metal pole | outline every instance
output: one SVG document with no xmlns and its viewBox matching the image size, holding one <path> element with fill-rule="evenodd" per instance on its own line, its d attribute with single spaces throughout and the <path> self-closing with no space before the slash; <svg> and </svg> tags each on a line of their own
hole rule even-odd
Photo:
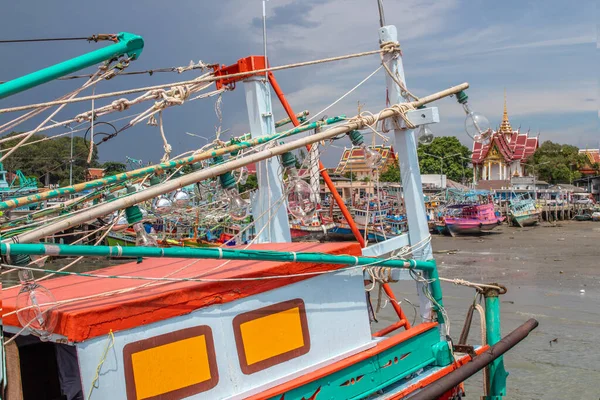
<svg viewBox="0 0 600 400">
<path fill-rule="evenodd" d="M 385 25 L 385 17 L 384 13 L 383 4 L 382 0 L 377 0 L 378 4 L 379 15 L 380 23 L 380 27 L 384 27 Z"/>
<path fill-rule="evenodd" d="M 487 343 L 492 347 L 501 340 L 500 309 L 499 293 L 497 289 L 487 288 L 483 293 L 485 300 L 486 332 Z M 506 396 L 506 379 L 508 374 L 505 370 L 502 355 L 490 363 L 488 367 L 488 398 L 493 399 L 500 398 L 495 396 Z"/>
<path fill-rule="evenodd" d="M 411 259 L 390 259 L 384 260 L 371 257 L 344 255 L 337 255 L 325 253 L 309 252 L 285 252 L 266 250 L 250 250 L 219 248 L 200 248 L 176 247 L 166 248 L 131 246 L 126 247 L 114 246 L 66 245 L 49 245 L 40 243 L 28 244 L 16 244 L 0 243 L 1 254 L 9 256 L 19 254 L 65 256 L 93 256 L 121 258 L 126 257 L 172 258 L 211 259 L 258 261 L 293 262 L 304 263 L 317 263 L 356 266 L 374 265 L 383 267 L 402 268 L 409 268 L 426 271 L 435 269 L 435 260 L 423 261 Z"/>
<path fill-rule="evenodd" d="M 73 170 L 73 130 L 71 127 L 71 134 L 70 157 L 70 161 L 69 180 L 69 185 L 72 186 Z"/>
<path fill-rule="evenodd" d="M 263 31 L 263 40 L 265 67 L 266 68 L 268 67 L 267 50 L 267 41 L 266 20 L 266 0 L 262 0 Z"/>
<path fill-rule="evenodd" d="M 409 230 L 408 234 L 410 243 L 414 245 L 418 243 L 426 243 L 423 247 L 413 253 L 415 259 L 428 260 L 433 258 L 431 244 L 426 242 L 430 235 L 426 214 L 420 169 L 418 159 L 416 138 L 414 130 L 404 129 L 394 129 L 395 147 L 398 151 L 399 164 L 404 195 L 404 202 Z M 403 91 L 395 81 L 396 78 L 406 86 L 406 82 L 402 60 L 402 54 L 393 54 L 385 53 L 382 59 L 394 76 L 393 78 L 386 73 L 387 97 L 391 103 L 405 103 L 409 100 L 403 96 Z M 419 296 L 421 318 L 425 321 L 430 321 L 434 319 L 433 304 L 425 295 L 426 284 L 419 282 L 417 286 L 417 292 Z M 390 42 L 398 43 L 398 36 L 396 27 L 392 25 L 387 25 L 379 28 L 379 43 Z M 440 326 L 440 335 L 445 336 L 444 318 L 438 310 L 437 315 Z"/>
<path fill-rule="evenodd" d="M 340 210 L 347 222 L 354 236 L 361 246 L 362 247 L 366 247 L 365 241 L 344 202 L 342 198 L 339 194 L 324 165 L 319 160 L 319 169 L 326 185 L 328 187 Z M 273 74 L 269 71 L 268 77 L 271 84 L 283 107 L 295 126 L 299 126 L 300 124 L 287 100 L 284 95 Z M 312 149 L 310 144 L 306 146 L 309 152 Z"/>
<path fill-rule="evenodd" d="M 530 332 L 538 326 L 538 322 L 534 319 L 530 319 L 509 334 L 496 344 L 486 351 L 476 356 L 469 362 L 464 365 L 459 367 L 454 371 L 432 383 L 426 386 L 425 388 L 409 398 L 409 400 L 424 400 L 437 399 L 444 395 L 445 392 L 457 386 L 476 373 L 484 368 L 494 360 L 501 356 L 527 337 Z M 494 399 L 499 400 L 502 398 L 488 396 L 487 399 Z"/>
<path fill-rule="evenodd" d="M 117 35 L 118 42 L 105 47 L 79 56 L 26 75 L 4 83 L 0 87 L 0 99 L 7 97 L 32 88 L 66 75 L 91 66 L 107 60 L 127 54 L 132 59 L 137 59 L 140 55 L 144 46 L 144 41 L 142 37 L 134 34 L 122 32 Z"/>
</svg>

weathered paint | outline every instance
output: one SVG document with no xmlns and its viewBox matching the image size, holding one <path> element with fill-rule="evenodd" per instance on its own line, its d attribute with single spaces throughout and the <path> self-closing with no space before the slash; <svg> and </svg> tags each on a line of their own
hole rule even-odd
<svg viewBox="0 0 600 400">
<path fill-rule="evenodd" d="M 279 157 L 273 157 L 256 163 L 258 190 L 252 195 L 251 208 L 257 234 L 255 242 L 260 243 L 270 243 L 291 242 L 291 236 L 286 202 L 278 199 L 285 198 L 282 179 L 282 167 Z M 275 133 L 275 128 L 269 84 L 264 81 L 264 77 L 258 76 L 251 76 L 243 81 L 251 135 L 255 137 L 269 137 Z"/>
<path fill-rule="evenodd" d="M 29 74 L 4 83 L 0 87 L 0 99 L 7 97 L 80 70 L 110 59 L 121 56 L 125 54 L 132 59 L 137 59 L 140 55 L 144 46 L 144 42 L 143 37 L 129 33 L 122 32 L 117 35 L 118 42 L 105 47 Z"/>
<path fill-rule="evenodd" d="M 90 399 L 121 399 L 126 391 L 123 358 L 124 347 L 129 343 L 147 340 L 178 330 L 183 330 L 199 326 L 211 327 L 214 343 L 218 383 L 213 389 L 184 398 L 199 399 L 243 399 L 263 392 L 269 388 L 295 378 L 323 366 L 352 356 L 376 345 L 376 341 L 371 339 L 366 301 L 363 289 L 364 285 L 360 271 L 345 271 L 330 275 L 320 276 L 229 302 L 194 310 L 174 318 L 135 327 L 131 329 L 114 332 L 115 341 L 101 369 L 101 378 Z M 306 306 L 306 314 L 311 343 L 310 352 L 251 374 L 244 374 L 241 368 L 233 330 L 234 318 L 239 315 L 296 298 L 300 293 Z M 108 336 L 101 336 L 76 344 L 84 393 L 88 393 L 92 381 L 96 373 L 96 369 L 109 340 Z"/>
<path fill-rule="evenodd" d="M 226 303 L 308 279 L 310 275 L 293 276 L 298 273 L 328 271 L 341 268 L 344 264 L 314 263 L 298 263 L 282 261 L 274 257 L 271 262 L 260 262 L 243 259 L 223 264 L 224 260 L 167 259 L 146 259 L 140 264 L 134 262 L 101 269 L 99 273 L 110 275 L 187 278 L 196 277 L 215 280 L 202 282 L 179 281 L 150 286 L 140 290 L 65 304 L 53 311 L 57 313 L 58 321 L 55 333 L 66 337 L 71 341 L 80 341 L 106 334 L 111 330 L 123 330 L 182 315 L 203 307 Z M 129 279 L 107 279 L 76 276 L 67 276 L 44 281 L 44 286 L 50 290 L 58 301 L 75 299 L 122 289 L 130 289 L 149 282 L 145 280 Z M 252 245 L 250 249 L 270 249 L 303 252 L 326 252 L 332 254 L 360 254 L 360 247 L 355 243 L 288 243 L 284 244 Z M 3 290 L 3 311 L 5 315 L 15 310 L 15 301 L 20 287 Z M 16 327 L 20 326 L 15 314 L 3 317 L 3 324 Z M 275 275 L 285 275 L 285 279 L 259 279 Z M 247 281 L 226 280 L 241 278 Z M 275 256 L 277 252 L 266 252 Z M 181 269 L 176 275 L 172 273 Z"/>
<path fill-rule="evenodd" d="M 315 392 L 320 394 L 315 398 L 332 399 L 361 399 L 398 381 L 423 368 L 437 364 L 433 350 L 434 346 L 439 343 L 439 336 L 434 325 L 425 325 L 430 328 L 415 335 L 409 335 L 410 331 L 404 332 L 398 336 L 408 338 L 381 352 L 377 352 L 377 347 L 363 352 L 370 356 L 365 358 L 362 352 L 339 363 L 344 366 L 338 370 L 332 370 L 331 366 L 324 368 L 326 374 L 320 378 L 292 389 L 272 395 L 268 394 L 270 400 L 294 400 L 309 399 Z M 276 388 L 270 392 L 280 390 Z"/>
<path fill-rule="evenodd" d="M 395 129 L 394 134 L 400 167 L 405 207 L 409 230 L 410 243 L 414 246 L 418 243 L 422 243 L 430 236 L 427 222 L 417 150 L 414 130 L 402 129 Z M 406 81 L 403 66 L 402 55 L 401 54 L 383 54 L 383 61 L 397 78 L 406 86 Z M 402 95 L 402 90 L 388 74 L 386 74 L 386 84 L 389 100 L 392 104 L 409 102 Z M 421 317 L 425 320 L 429 320 L 433 317 L 432 312 L 433 306 L 424 294 L 423 285 L 420 281 L 417 285 L 417 292 L 419 296 Z M 381 43 L 388 42 L 398 42 L 397 30 L 395 26 L 389 25 L 379 28 L 379 38 Z M 428 260 L 433 258 L 431 244 L 426 242 L 421 248 L 413 252 L 414 258 L 422 260 Z M 439 294 L 441 299 L 441 288 L 437 287 Z"/>
</svg>

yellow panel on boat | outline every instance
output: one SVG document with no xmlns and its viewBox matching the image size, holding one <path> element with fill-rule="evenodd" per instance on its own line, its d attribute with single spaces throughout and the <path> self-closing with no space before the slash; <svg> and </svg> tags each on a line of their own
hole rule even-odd
<svg viewBox="0 0 600 400">
<path fill-rule="evenodd" d="M 247 374 L 255 372 L 306 353 L 310 347 L 310 342 L 304 304 L 301 299 L 297 299 L 256 310 L 240 315 L 234 319 L 234 328 L 239 355 L 243 372 Z"/>
<path fill-rule="evenodd" d="M 126 374 L 128 390 L 128 399 L 140 400 L 154 398 L 158 395 L 165 399 L 184 397 L 207 390 L 215 386 L 218 380 L 218 375 L 214 358 L 214 347 L 211 334 L 207 327 L 200 327 L 171 333 L 139 342 L 132 343 L 124 349 L 126 364 Z"/>
</svg>

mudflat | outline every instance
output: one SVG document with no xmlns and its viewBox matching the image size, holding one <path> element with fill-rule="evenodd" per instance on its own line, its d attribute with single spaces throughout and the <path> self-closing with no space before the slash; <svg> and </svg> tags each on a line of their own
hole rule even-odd
<svg viewBox="0 0 600 400">
<path fill-rule="evenodd" d="M 600 399 L 600 289 L 600 222 L 561 221 L 554 224 L 543 223 L 535 227 L 515 228 L 503 225 L 483 236 L 447 237 L 435 235 L 431 241 L 441 277 L 460 278 L 475 282 L 504 284 L 509 291 L 501 297 L 502 332 L 504 336 L 530 318 L 536 318 L 541 325 L 505 356 L 505 365 L 509 374 L 507 399 L 529 400 L 534 399 Z M 442 282 L 444 301 L 450 317 L 452 339 L 458 341 L 468 307 L 474 300 L 474 289 Z M 418 306 L 414 282 L 402 281 L 392 286 L 399 300 L 406 298 Z M 466 386 L 468 398 L 477 398 L 482 395 L 482 376 L 480 372 L 468 380 Z M 378 313 L 379 322 L 373 329 L 381 328 L 396 318 L 392 307 L 388 305 Z M 475 314 L 468 344 L 481 344 L 479 317 Z M 416 309 L 403 299 L 402 306 L 408 317 L 412 319 Z"/>
</svg>

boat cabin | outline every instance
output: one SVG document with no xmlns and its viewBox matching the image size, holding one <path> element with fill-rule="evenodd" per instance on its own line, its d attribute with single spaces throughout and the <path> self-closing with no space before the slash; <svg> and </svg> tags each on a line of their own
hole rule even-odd
<svg viewBox="0 0 600 400">
<path fill-rule="evenodd" d="M 369 315 L 362 268 L 316 263 L 305 263 L 153 258 L 106 268 L 96 272 L 110 277 L 102 278 L 71 275 L 43 281 L 61 305 L 47 314 L 58 322 L 47 342 L 32 335 L 19 335 L 7 351 L 21 361 L 11 366 L 11 385 L 21 384 L 26 399 L 80 393 L 91 399 L 299 399 L 334 398 L 359 398 L 375 394 L 380 387 L 392 385 L 391 393 L 411 393 L 426 384 L 427 379 L 439 378 L 466 362 L 465 356 L 452 363 L 447 342 L 441 339 L 436 322 L 426 322 L 411 327 L 407 320 L 388 330 L 405 329 L 389 337 L 371 333 Z M 252 245 L 250 249 L 360 255 L 362 249 L 355 243 L 282 243 Z M 3 291 L 4 325 L 7 338 L 21 330 L 15 311 L 19 286 Z M 191 278 L 198 280 L 173 282 L 118 278 L 128 276 Z"/>
</svg>

